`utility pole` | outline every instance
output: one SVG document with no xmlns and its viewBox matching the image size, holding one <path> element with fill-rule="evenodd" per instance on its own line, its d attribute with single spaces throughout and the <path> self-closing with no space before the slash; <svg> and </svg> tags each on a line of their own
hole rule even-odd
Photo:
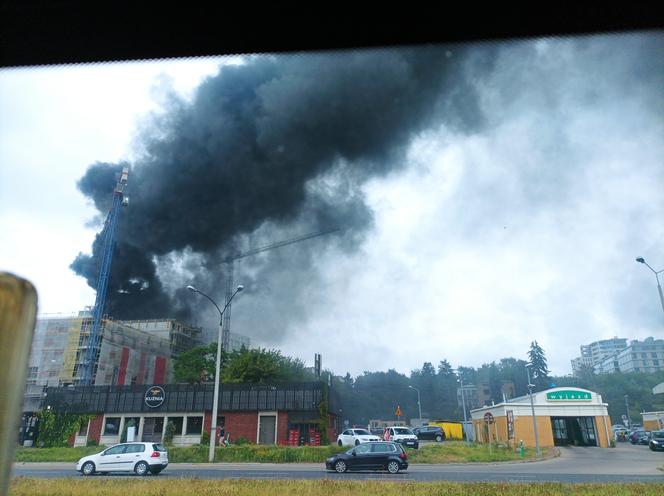
<svg viewBox="0 0 664 496">
<path fill-rule="evenodd" d="M 535 437 L 536 453 L 536 457 L 540 457 L 541 455 L 539 444 L 539 438 L 538 433 L 537 422 L 535 414 L 534 403 L 532 392 L 532 388 L 535 386 L 531 382 L 530 374 L 529 369 L 533 364 L 527 364 L 526 367 L 528 379 L 528 387 L 530 399 L 533 424 Z"/>
<path fill-rule="evenodd" d="M 630 429 L 632 428 L 632 424 L 630 415 L 629 410 L 629 405 L 628 400 L 629 396 L 628 395 L 624 395 L 626 411 L 627 416 L 628 428 Z"/>
</svg>

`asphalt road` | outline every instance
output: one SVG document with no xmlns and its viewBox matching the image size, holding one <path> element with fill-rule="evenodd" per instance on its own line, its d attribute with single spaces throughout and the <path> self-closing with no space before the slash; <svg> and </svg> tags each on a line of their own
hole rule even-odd
<svg viewBox="0 0 664 496">
<path fill-rule="evenodd" d="M 341 474 L 325 471 L 323 464 L 269 464 L 247 463 L 187 464 L 172 464 L 157 477 L 162 479 L 195 477 L 205 479 L 319 479 L 344 480 L 429 481 L 447 480 L 452 481 L 535 482 L 619 482 L 632 481 L 664 483 L 664 473 L 656 468 L 664 466 L 664 452 L 653 452 L 644 446 L 635 446 L 620 443 L 616 449 L 580 448 L 561 448 L 561 457 L 543 461 L 522 463 L 466 464 L 447 464 L 443 465 L 411 464 L 408 470 L 395 475 L 379 472 L 360 472 Z M 16 463 L 13 468 L 13 476 L 22 476 L 48 478 L 83 477 L 74 470 L 74 463 Z M 125 473 L 114 475 L 96 475 L 95 478 L 126 477 Z"/>
</svg>

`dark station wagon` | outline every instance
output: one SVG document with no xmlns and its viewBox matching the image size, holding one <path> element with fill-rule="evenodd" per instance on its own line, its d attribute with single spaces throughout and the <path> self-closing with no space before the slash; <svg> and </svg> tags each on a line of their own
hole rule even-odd
<svg viewBox="0 0 664 496">
<path fill-rule="evenodd" d="M 339 473 L 343 473 L 350 470 L 386 470 L 393 474 L 397 473 L 408 468 L 407 455 L 403 446 L 398 443 L 385 441 L 362 443 L 347 451 L 333 456 L 326 460 L 326 469 L 335 471 Z"/>
</svg>

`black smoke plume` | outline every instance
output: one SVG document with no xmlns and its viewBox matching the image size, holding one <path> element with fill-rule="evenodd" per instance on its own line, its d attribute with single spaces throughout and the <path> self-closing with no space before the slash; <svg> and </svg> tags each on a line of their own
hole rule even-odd
<svg viewBox="0 0 664 496">
<path fill-rule="evenodd" d="M 292 267 L 294 280 L 314 264 L 316 249 L 333 242 L 341 249 L 352 249 L 373 222 L 371 212 L 364 202 L 361 187 L 366 180 L 398 170 L 405 161 L 404 152 L 413 138 L 433 124 L 444 124 L 461 132 L 474 132 L 483 122 L 473 83 L 491 68 L 492 47 L 447 47 L 439 46 L 337 53 L 247 57 L 242 65 L 227 65 L 200 85 L 190 103 L 172 96 L 167 109 L 141 138 L 142 157 L 133 162 L 129 180 L 130 204 L 120 219 L 105 312 L 119 319 L 170 317 L 192 319 L 195 299 L 176 288 L 168 288 L 169 279 L 185 272 L 202 288 L 209 288 L 219 298 L 223 292 L 225 276 L 222 260 L 242 248 L 247 236 L 257 232 L 259 242 L 337 226 L 344 231 L 298 245 L 298 256 L 272 255 L 281 272 Z M 116 177 L 123 164 L 92 164 L 78 186 L 104 216 L 108 208 Z M 96 287 L 99 241 L 93 244 L 92 255 L 79 254 L 71 268 Z M 174 267 L 179 256 L 186 267 Z"/>
</svg>

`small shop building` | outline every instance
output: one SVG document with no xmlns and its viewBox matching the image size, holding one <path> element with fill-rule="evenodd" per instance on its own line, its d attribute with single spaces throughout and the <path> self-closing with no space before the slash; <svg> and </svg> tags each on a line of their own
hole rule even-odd
<svg viewBox="0 0 664 496">
<path fill-rule="evenodd" d="M 654 411 L 650 412 L 641 412 L 643 422 L 642 423 L 644 431 L 651 431 L 664 430 L 664 411 Z"/>
<path fill-rule="evenodd" d="M 86 386 L 47 388 L 43 407 L 64 413 L 88 414 L 92 417 L 70 440 L 70 445 L 79 446 L 93 441 L 103 445 L 110 445 L 125 441 L 164 442 L 167 436 L 175 446 L 200 445 L 204 433 L 210 434 L 214 391 L 213 383 L 199 384 L 175 384 L 112 386 Z M 232 443 L 242 438 L 251 443 L 291 445 L 320 444 L 322 430 L 326 428 L 328 439 L 336 439 L 337 423 L 334 394 L 324 382 L 304 383 L 244 384 L 222 384 L 220 388 L 217 427 L 217 439 L 227 439 Z"/>
<path fill-rule="evenodd" d="M 532 394 L 540 448 L 567 445 L 609 447 L 611 423 L 608 413 L 607 405 L 597 393 L 584 389 L 568 387 L 559 387 Z M 523 441 L 525 447 L 535 447 L 535 432 L 530 397 L 526 395 L 497 404 L 477 409 L 471 411 L 473 427 L 476 440 L 483 443 L 498 442 L 514 447 Z"/>
</svg>

